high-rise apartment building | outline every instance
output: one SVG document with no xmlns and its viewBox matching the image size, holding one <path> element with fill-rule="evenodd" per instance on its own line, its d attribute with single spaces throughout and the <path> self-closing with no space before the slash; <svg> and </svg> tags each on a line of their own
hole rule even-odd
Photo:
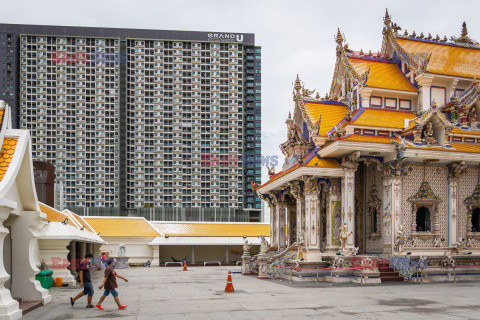
<svg viewBox="0 0 480 320">
<path fill-rule="evenodd" d="M 255 43 L 253 34 L 72 27 L 13 25 L 2 24 L 0 28 L 0 98 L 12 105 L 14 120 L 18 127 L 31 130 L 34 160 L 51 162 L 56 168 L 56 185 L 63 189 L 65 207 L 97 214 L 121 214 L 150 211 L 156 208 L 186 208 L 190 210 L 212 208 L 221 212 L 225 209 L 246 212 L 254 220 L 260 216 L 260 201 L 251 190 L 250 182 L 260 182 L 261 50 Z"/>
</svg>

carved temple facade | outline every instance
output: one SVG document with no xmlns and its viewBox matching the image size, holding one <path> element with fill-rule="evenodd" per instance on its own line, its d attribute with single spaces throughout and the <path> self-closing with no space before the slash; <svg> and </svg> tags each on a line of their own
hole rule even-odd
<svg viewBox="0 0 480 320">
<path fill-rule="evenodd" d="M 480 59 L 480 46 L 469 37 L 465 23 L 461 35 L 450 40 L 436 36 L 403 32 L 391 19 L 387 11 L 384 21 L 382 50 L 378 53 L 351 51 L 339 30 L 336 38 L 337 56 L 331 88 L 324 98 L 305 88 L 297 76 L 293 91 L 294 111 L 287 119 L 288 139 L 280 147 L 286 159 L 280 172 L 269 170 L 270 180 L 260 186 L 252 185 L 258 194 L 270 206 L 271 228 L 271 247 L 281 250 L 290 247 L 303 247 L 306 261 L 319 261 L 324 256 L 333 256 L 340 250 L 344 255 L 367 254 L 405 254 L 438 255 L 448 252 L 470 251 L 474 255 L 480 255 L 480 123 L 477 119 L 480 115 L 480 70 L 474 63 Z"/>
</svg>

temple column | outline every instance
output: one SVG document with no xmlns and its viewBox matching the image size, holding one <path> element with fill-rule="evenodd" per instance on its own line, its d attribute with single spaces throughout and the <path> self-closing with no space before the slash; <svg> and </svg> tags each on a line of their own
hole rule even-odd
<svg viewBox="0 0 480 320">
<path fill-rule="evenodd" d="M 459 195 L 458 184 L 460 175 L 466 166 L 464 162 L 456 162 L 448 165 L 448 193 L 449 197 L 448 202 L 448 210 L 449 214 L 448 219 L 449 226 L 448 235 L 448 244 L 451 246 L 456 244 L 458 240 L 458 193 Z M 471 230 L 471 227 L 467 230 Z"/>
<path fill-rule="evenodd" d="M 401 233 L 401 236 L 404 237 L 404 228 L 402 225 L 402 205 L 401 200 L 402 178 L 399 171 L 395 171 L 383 176 L 383 211 L 382 228 L 383 250 L 384 255 L 385 254 L 395 253 L 395 243 L 397 234 Z"/>
<path fill-rule="evenodd" d="M 344 176 L 342 180 L 342 224 L 346 229 L 347 237 L 345 245 L 345 250 L 347 254 L 355 251 L 355 245 L 354 241 L 355 237 L 355 225 L 354 221 L 355 203 L 355 174 L 356 168 L 347 168 L 347 166 L 344 170 Z"/>
<path fill-rule="evenodd" d="M 288 234 L 287 239 L 287 246 L 291 246 L 293 244 L 296 233 L 296 231 L 294 227 L 295 224 L 293 219 L 296 218 L 296 205 L 294 204 L 291 204 L 287 205 L 287 230 Z"/>
<path fill-rule="evenodd" d="M 286 233 L 285 229 L 286 223 L 285 218 L 286 220 L 286 203 L 284 202 L 278 202 L 276 206 L 276 219 L 277 223 L 276 228 L 276 234 L 277 232 L 276 238 L 278 242 L 278 247 L 279 251 L 285 248 L 286 244 Z"/>
<path fill-rule="evenodd" d="M 70 264 L 69 268 L 73 275 L 76 275 L 77 273 L 76 267 L 78 263 L 77 258 L 76 246 L 76 242 L 75 241 L 71 241 L 70 244 Z"/>
<path fill-rule="evenodd" d="M 86 243 L 84 242 L 80 242 L 79 245 L 80 245 L 79 248 L 79 260 L 80 258 L 79 262 L 80 264 L 80 261 L 84 259 L 86 254 Z"/>
<path fill-rule="evenodd" d="M 430 101 L 431 93 L 431 85 L 433 80 L 433 76 L 428 75 L 424 74 L 422 74 L 417 77 L 416 78 L 419 88 L 419 110 L 421 111 L 425 111 L 429 109 L 431 105 L 431 99 Z"/>
<path fill-rule="evenodd" d="M 326 251 L 337 251 L 339 247 L 339 233 L 341 226 L 341 187 L 339 182 L 340 181 L 336 179 L 331 181 L 331 184 L 329 192 L 327 196 L 327 214 L 326 221 L 327 225 L 326 227 L 327 231 L 326 244 Z"/>
<path fill-rule="evenodd" d="M 9 289 L 5 288 L 5 284 L 11 277 L 5 269 L 4 260 L 8 263 L 13 258 L 10 256 L 4 257 L 4 251 L 3 249 L 6 236 L 10 233 L 8 229 L 4 227 L 4 222 L 9 216 L 16 206 L 15 202 L 4 199 L 1 199 L 0 206 L 0 279 L 0 319 L 20 319 L 22 316 L 22 311 L 19 307 L 19 302 L 13 299 Z"/>
<path fill-rule="evenodd" d="M 320 214 L 320 202 L 319 195 L 320 193 L 318 185 L 318 179 L 314 177 L 307 179 L 305 186 L 305 224 L 306 228 L 305 233 L 305 244 L 307 248 L 315 250 L 320 250 L 320 232 L 319 224 Z"/>
<path fill-rule="evenodd" d="M 296 240 L 299 241 L 304 242 L 306 233 L 305 228 L 305 197 L 302 191 L 302 186 L 300 182 L 296 180 L 291 186 L 291 193 L 296 201 L 296 224 L 297 222 L 296 231 Z"/>
<path fill-rule="evenodd" d="M 153 253 L 152 257 L 151 266 L 154 267 L 159 267 L 160 265 L 160 246 L 158 245 L 153 245 L 152 248 Z"/>
<path fill-rule="evenodd" d="M 269 201 L 268 202 L 270 210 L 270 246 L 274 247 L 278 247 L 277 228 L 277 219 L 276 198 L 273 196 L 271 196 Z"/>
</svg>

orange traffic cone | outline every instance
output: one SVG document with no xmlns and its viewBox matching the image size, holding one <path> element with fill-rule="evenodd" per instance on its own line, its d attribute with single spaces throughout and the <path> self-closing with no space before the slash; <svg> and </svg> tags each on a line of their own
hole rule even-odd
<svg viewBox="0 0 480 320">
<path fill-rule="evenodd" d="M 227 284 L 225 290 L 226 293 L 234 293 L 234 289 L 232 281 L 231 273 L 229 270 L 227 280 Z"/>
<path fill-rule="evenodd" d="M 187 268 L 186 260 L 184 260 L 183 272 L 184 271 L 188 271 Z"/>
</svg>

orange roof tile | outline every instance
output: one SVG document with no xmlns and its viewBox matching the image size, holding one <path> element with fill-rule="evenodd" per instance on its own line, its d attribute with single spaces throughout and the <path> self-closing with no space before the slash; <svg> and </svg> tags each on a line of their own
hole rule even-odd
<svg viewBox="0 0 480 320">
<path fill-rule="evenodd" d="M 336 140 L 351 141 L 359 142 L 378 143 L 391 143 L 396 140 L 398 139 L 394 137 L 387 137 L 373 136 L 365 135 L 353 134 L 351 135 L 339 138 Z"/>
<path fill-rule="evenodd" d="M 456 150 L 452 150 L 450 149 L 448 150 L 455 151 L 465 152 L 472 153 L 480 153 L 480 145 L 476 144 L 462 143 L 456 143 L 450 142 L 450 145 Z"/>
<path fill-rule="evenodd" d="M 319 158 L 316 154 L 317 148 L 304 157 L 302 164 L 296 164 L 293 166 L 272 176 L 269 180 L 259 187 L 262 187 L 295 170 L 301 167 L 307 167 L 330 168 L 343 168 L 338 163 L 336 159 Z"/>
<path fill-rule="evenodd" d="M 15 151 L 16 145 L 18 140 L 15 138 L 5 138 L 3 142 L 3 145 L 1 150 L 0 151 L 0 181 L 2 180 L 6 173 L 13 157 L 13 155 Z"/>
<path fill-rule="evenodd" d="M 68 222 L 67 224 L 74 227 L 77 227 L 69 217 L 65 214 L 51 207 L 39 202 L 40 211 L 46 214 L 46 218 L 48 221 L 55 222 L 64 222 L 66 218 L 67 220 L 68 218 Z"/>
<path fill-rule="evenodd" d="M 250 223 L 194 223 L 172 222 L 160 222 L 158 223 L 152 223 L 162 234 L 174 237 L 241 237 L 245 235 L 249 237 L 256 237 L 260 235 L 270 236 L 270 224 Z"/>
<path fill-rule="evenodd" d="M 413 120 L 416 116 L 413 112 L 389 110 L 372 108 L 363 108 L 363 111 L 353 117 L 353 120 L 349 123 L 360 126 L 377 127 L 386 128 L 403 129 L 405 125 L 405 119 Z"/>
<path fill-rule="evenodd" d="M 94 230 L 99 233 L 101 237 L 152 237 L 161 236 L 144 218 L 114 217 L 83 217 L 89 225 L 91 225 Z"/>
<path fill-rule="evenodd" d="M 86 222 L 82 217 L 71 211 L 68 212 L 73 215 L 76 220 L 85 228 L 85 230 L 95 233 L 96 233 L 94 229 L 90 227 L 88 223 L 86 223 Z"/>
<path fill-rule="evenodd" d="M 314 124 L 321 118 L 319 134 L 323 136 L 342 120 L 346 115 L 348 111 L 348 106 L 334 102 L 331 103 L 327 102 L 305 102 L 305 110 L 309 119 L 312 124 Z"/>
<path fill-rule="evenodd" d="M 480 130 L 464 130 L 460 128 L 456 127 L 452 129 L 452 133 L 456 134 L 473 135 L 480 135 Z"/>
<path fill-rule="evenodd" d="M 368 59 L 354 58 L 352 57 L 348 60 L 356 72 L 360 76 L 370 69 L 366 85 L 370 87 L 393 90 L 397 90 L 414 92 L 418 92 L 417 88 L 411 84 L 401 71 L 396 64 L 386 61 L 377 61 Z"/>
<path fill-rule="evenodd" d="M 420 55 L 425 53 L 427 57 L 431 52 L 431 58 L 427 65 L 427 72 L 452 76 L 471 78 L 480 78 L 480 70 L 478 66 L 480 62 L 480 50 L 478 49 L 461 47 L 461 46 L 429 42 L 420 40 L 398 38 L 397 40 L 400 45 L 407 53 Z"/>
</svg>

